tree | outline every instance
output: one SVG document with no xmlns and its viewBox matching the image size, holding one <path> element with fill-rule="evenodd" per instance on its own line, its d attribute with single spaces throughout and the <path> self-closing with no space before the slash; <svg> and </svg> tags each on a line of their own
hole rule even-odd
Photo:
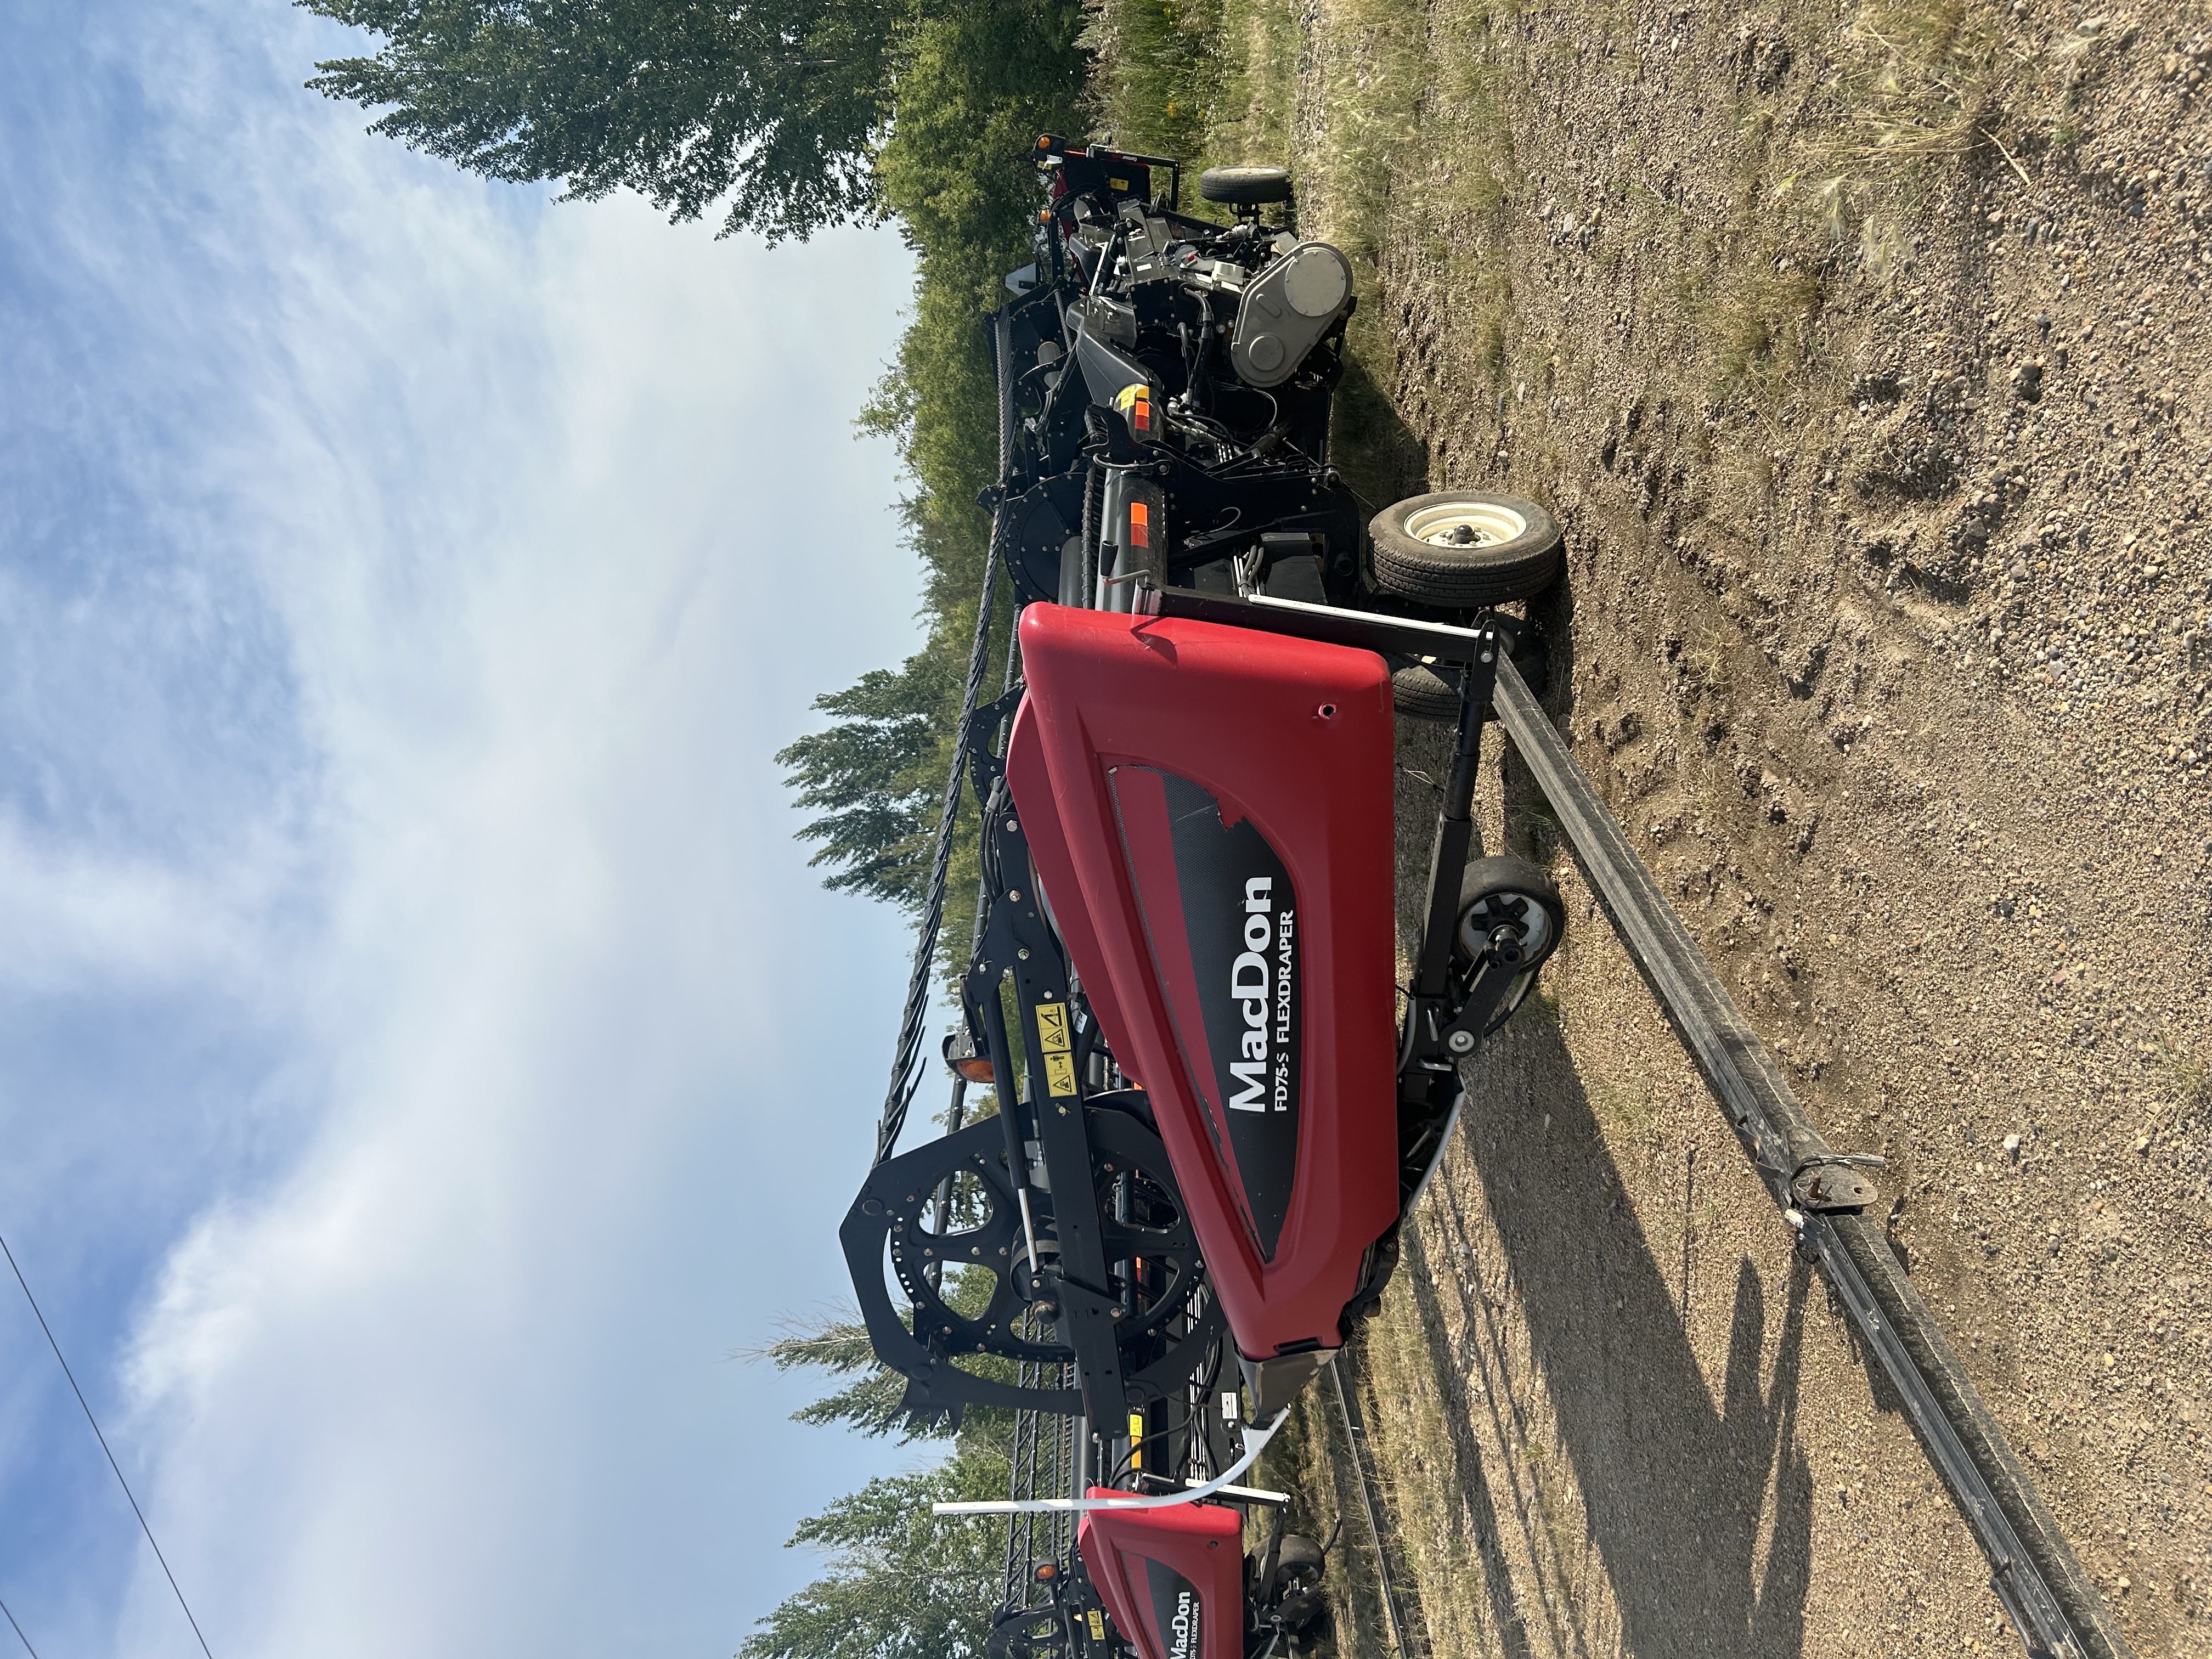
<svg viewBox="0 0 2212 1659">
<path fill-rule="evenodd" d="M 570 196 L 590 200 L 629 186 L 681 222 L 728 198 L 723 230 L 756 229 L 772 240 L 881 213 L 872 179 L 873 149 L 890 122 L 896 51 L 914 7 L 906 0 L 296 0 L 307 9 L 382 38 L 375 55 L 319 62 L 310 88 L 382 112 L 369 129 L 503 181 L 563 180 Z"/>
<path fill-rule="evenodd" d="M 897 436 L 913 489 L 904 505 L 911 544 L 922 560 L 927 642 L 896 675 L 880 671 L 815 704 L 838 722 L 789 746 L 779 757 L 801 805 L 817 814 L 799 834 L 823 845 L 814 862 L 833 867 L 825 885 L 884 898 L 918 911 L 952 742 L 990 528 L 976 495 L 998 479 L 995 376 L 983 316 L 1006 298 L 1003 274 L 1027 260 L 1038 185 L 1030 159 L 1039 131 L 1076 131 L 1085 61 L 1078 41 L 1085 13 L 1077 0 L 928 0 L 905 35 L 897 65 L 896 117 L 877 151 L 876 177 L 882 200 L 921 257 L 915 311 L 895 363 L 860 421 L 864 428 Z M 948 975 L 964 969 L 978 870 L 971 816 L 956 844 L 939 960 Z M 986 695 L 995 693 L 1002 654 L 995 654 Z M 998 653 L 1003 653 L 1006 611 L 1001 600 Z"/>
<path fill-rule="evenodd" d="M 739 1659 L 969 1659 L 981 1653 L 1002 1590 L 1006 1536 L 1003 1526 L 933 1516 L 929 1507 L 935 1501 L 1004 1498 L 1009 1474 L 1005 1456 L 992 1449 L 964 1447 L 933 1468 L 877 1480 L 800 1525 L 791 1541 L 832 1551 L 830 1570 L 773 1609 L 739 1650 Z"/>
<path fill-rule="evenodd" d="M 828 1570 L 762 1619 L 737 1659 L 970 1659 L 981 1654 L 1002 1594 L 1007 1534 L 1001 1524 L 935 1517 L 929 1508 L 935 1501 L 1003 1498 L 1009 1491 L 1011 1413 L 972 1408 L 957 1432 L 939 1424 L 917 1431 L 896 1408 L 905 1381 L 877 1359 L 857 1315 L 847 1309 L 788 1324 L 782 1337 L 754 1354 L 783 1370 L 812 1367 L 848 1382 L 794 1414 L 795 1420 L 819 1425 L 845 1423 L 867 1435 L 952 1440 L 951 1455 L 929 1467 L 877 1480 L 801 1523 L 788 1543 L 829 1551 Z M 951 1289 L 954 1304 L 979 1309 L 990 1292 L 984 1276 L 971 1276 Z"/>
<path fill-rule="evenodd" d="M 816 702 L 835 723 L 781 753 L 829 884 L 920 910 L 989 530 L 976 493 L 996 479 L 995 386 L 981 314 L 1004 298 L 1000 275 L 1025 260 L 1036 180 L 1027 162 L 1039 131 L 1074 131 L 1085 70 L 1082 0 L 296 0 L 310 10 L 379 37 L 374 54 L 324 61 L 310 88 L 379 112 L 370 130 L 504 181 L 563 180 L 570 196 L 592 199 L 630 186 L 679 220 L 700 217 L 726 198 L 722 228 L 798 238 L 842 220 L 890 217 L 921 257 L 913 322 L 862 426 L 898 436 L 913 489 L 904 505 L 911 544 L 922 560 L 927 642 L 909 661 Z M 944 940 L 948 966 L 964 951 L 977 866 L 972 835 L 963 834 L 955 858 Z"/>
<path fill-rule="evenodd" d="M 919 1431 L 898 1407 L 907 1379 L 880 1362 L 855 1310 L 824 1316 L 817 1324 L 790 1322 L 783 1335 L 749 1358 L 765 1358 L 781 1372 L 802 1367 L 818 1370 L 851 1381 L 792 1414 L 794 1421 L 814 1425 L 847 1425 L 872 1437 L 899 1433 L 902 1441 L 950 1432 L 938 1425 Z"/>
<path fill-rule="evenodd" d="M 964 665 L 948 652 L 919 653 L 897 670 L 870 670 L 853 687 L 816 698 L 813 707 L 838 723 L 796 740 L 776 755 L 800 806 L 818 813 L 799 831 L 800 838 L 823 843 L 810 864 L 833 867 L 823 885 L 883 898 L 915 912 L 923 902 L 949 750 L 943 738 L 955 720 Z"/>
</svg>

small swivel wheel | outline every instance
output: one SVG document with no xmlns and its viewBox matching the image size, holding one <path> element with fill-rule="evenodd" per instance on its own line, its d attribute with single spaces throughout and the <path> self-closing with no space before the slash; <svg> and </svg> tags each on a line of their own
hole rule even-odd
<svg viewBox="0 0 2212 1659">
<path fill-rule="evenodd" d="M 1270 1619 L 1288 1638 L 1301 1636 L 1316 1624 L 1326 1606 L 1323 1590 L 1324 1560 L 1322 1547 L 1314 1539 L 1291 1534 L 1283 1537 L 1279 1552 L 1274 1605 L 1267 1611 Z"/>
<path fill-rule="evenodd" d="M 1471 862 L 1463 877 L 1453 955 L 1462 974 L 1471 977 L 1486 960 L 1511 975 L 1491 1029 L 1500 1027 L 1532 990 L 1538 972 L 1558 945 L 1565 927 L 1565 906 L 1549 876 L 1526 860 L 1501 854 Z"/>
<path fill-rule="evenodd" d="M 1449 725 L 1457 721 L 1461 704 L 1456 671 L 1447 667 L 1441 672 L 1417 660 L 1394 668 L 1391 679 L 1394 706 L 1400 714 L 1413 720 Z M 1532 695 L 1541 699 L 1549 685 L 1550 656 L 1548 641 L 1533 623 L 1523 623 L 1520 636 L 1510 653 L 1511 662 Z"/>
</svg>

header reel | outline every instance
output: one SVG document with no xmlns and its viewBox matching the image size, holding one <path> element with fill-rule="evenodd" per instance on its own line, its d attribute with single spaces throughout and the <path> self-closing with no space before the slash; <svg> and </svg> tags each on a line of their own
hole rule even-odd
<svg viewBox="0 0 2212 1659">
<path fill-rule="evenodd" d="M 902 1405 L 916 1421 L 957 1420 L 966 1403 L 1085 1415 L 1104 1424 L 1170 1395 L 1212 1358 L 1224 1328 L 1218 1305 L 1201 1292 L 1205 1267 L 1166 1153 L 1140 1092 L 1096 1087 L 1111 1066 L 1042 902 L 1000 763 L 978 743 L 968 753 L 984 811 L 984 924 L 963 987 L 964 1029 L 956 1038 L 957 1074 L 994 1079 L 997 1113 L 875 1166 L 839 1233 L 872 1341 L 880 1358 L 909 1379 Z M 1006 1019 L 1010 1000 L 1022 1024 L 1018 1066 Z M 893 1281 L 908 1305 L 904 1314 L 894 1304 Z"/>
<path fill-rule="evenodd" d="M 1095 1287 L 1070 1284 L 1062 1260 L 1054 1193 L 1031 1187 L 1026 1229 L 1018 1182 L 1009 1176 L 1003 1126 L 994 1116 L 900 1156 L 872 1171 L 840 1232 L 878 1354 L 910 1379 L 902 1406 L 921 1421 L 957 1416 L 966 1402 L 1076 1414 L 1084 1409 L 1081 1390 L 1012 1382 L 1012 1365 L 965 1369 L 954 1362 L 980 1356 L 1060 1373 L 1062 1365 L 1080 1365 L 1079 1325 L 1070 1313 Z M 1106 1330 L 1125 1382 L 1121 1408 L 1161 1398 L 1181 1385 L 1219 1340 L 1220 1313 L 1200 1291 L 1203 1266 L 1157 1135 L 1109 1095 L 1091 1102 L 1084 1115 L 1094 1157 L 1088 1188 L 1109 1272 L 1094 1293 L 1107 1304 Z M 902 1319 L 883 1273 L 885 1260 L 909 1310 Z"/>
</svg>

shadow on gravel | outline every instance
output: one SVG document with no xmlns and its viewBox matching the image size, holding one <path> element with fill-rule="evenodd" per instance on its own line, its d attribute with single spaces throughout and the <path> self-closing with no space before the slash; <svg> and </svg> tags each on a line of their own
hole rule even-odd
<svg viewBox="0 0 2212 1659">
<path fill-rule="evenodd" d="M 1678 1297 L 1629 1203 L 1597 1121 L 1554 1024 L 1526 1020 L 1487 1055 L 1454 1163 L 1471 1155 L 1526 1316 L 1528 1344 L 1585 1510 L 1587 1536 L 1537 1492 L 1565 1472 L 1532 1467 L 1544 1455 L 1526 1369 L 1503 1362 L 1516 1348 L 1506 1311 L 1451 1262 L 1415 1262 L 1409 1279 L 1441 1361 L 1443 1301 L 1453 1297 L 1479 1352 L 1437 1368 L 1470 1433 L 1454 1436 L 1462 1486 L 1477 1523 L 1495 1623 L 1509 1655 L 1531 1651 L 1525 1620 L 1547 1622 L 1547 1650 L 1585 1653 L 1589 1612 L 1570 1589 L 1593 1544 L 1620 1613 L 1621 1649 L 1646 1657 L 1727 1654 L 1782 1659 L 1802 1653 L 1813 1499 L 1810 1468 L 1795 1437 L 1808 1269 L 1792 1259 L 1771 1386 L 1761 1388 L 1767 1292 L 1748 1258 L 1739 1264 L 1722 1397 L 1715 1402 L 1685 1333 Z M 1425 1232 L 1463 1263 L 1489 1254 L 1461 1187 L 1437 1182 Z M 1517 1583 L 1504 1571 L 1499 1529 L 1522 1534 L 1536 1583 Z M 1509 1449 L 1503 1470 L 1486 1470 L 1473 1427 L 1487 1417 L 1484 1443 Z M 1776 1498 L 1773 1532 L 1756 1571 L 1761 1516 L 1771 1486 Z M 1487 1387 L 1468 1387 L 1468 1362 L 1480 1361 Z"/>
<path fill-rule="evenodd" d="M 1334 403 L 1330 458 L 1369 514 L 1429 489 L 1430 454 L 1426 445 L 1401 419 L 1393 401 L 1378 388 L 1364 361 L 1355 356 L 1346 362 Z"/>
</svg>

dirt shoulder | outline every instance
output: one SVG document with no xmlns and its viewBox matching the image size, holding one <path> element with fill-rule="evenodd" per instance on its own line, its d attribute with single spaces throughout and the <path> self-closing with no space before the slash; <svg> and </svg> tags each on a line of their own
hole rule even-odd
<svg viewBox="0 0 2212 1659">
<path fill-rule="evenodd" d="M 1370 258 L 1364 352 L 1385 407 L 1366 441 L 1437 486 L 1501 487 L 1545 500 L 1569 532 L 1570 579 L 1545 613 L 1557 657 L 1549 706 L 1833 1145 L 1887 1156 L 1899 1248 L 2142 1655 L 2212 1655 L 2212 563 L 2203 514 L 2212 468 L 2212 313 L 2201 294 L 2212 144 L 2202 94 L 2212 42 L 2193 10 L 2094 15 L 2025 1 L 2007 9 L 1407 9 L 1345 0 L 1307 7 L 1295 131 L 1310 224 Z M 1780 1224 L 1536 808 L 1519 792 L 1486 806 L 1488 837 L 1557 860 L 1575 921 L 1550 991 L 1470 1078 L 1477 1099 L 1367 1352 L 1364 1386 L 1434 1653 L 1687 1655 L 2015 1650 L 1966 1534 Z M 1425 826 L 1431 798 L 1407 775 L 1401 822 Z"/>
</svg>

